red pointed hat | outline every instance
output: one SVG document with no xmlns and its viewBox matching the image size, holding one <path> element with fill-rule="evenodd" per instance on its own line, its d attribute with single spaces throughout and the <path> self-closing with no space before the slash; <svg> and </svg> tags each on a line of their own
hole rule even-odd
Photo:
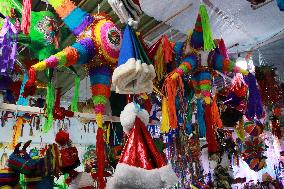
<svg viewBox="0 0 284 189">
<path fill-rule="evenodd" d="M 140 118 L 138 113 L 135 118 L 133 126 L 130 131 L 128 138 L 122 152 L 119 162 L 113 175 L 107 182 L 107 188 L 110 189 L 136 189 L 167 188 L 171 187 L 178 182 L 178 178 L 172 169 L 170 164 L 167 165 L 166 159 L 162 156 L 156 147 L 152 138 L 146 127 L 145 122 Z M 136 110 L 132 110 L 137 112 L 144 111 L 142 110 Z"/>
</svg>

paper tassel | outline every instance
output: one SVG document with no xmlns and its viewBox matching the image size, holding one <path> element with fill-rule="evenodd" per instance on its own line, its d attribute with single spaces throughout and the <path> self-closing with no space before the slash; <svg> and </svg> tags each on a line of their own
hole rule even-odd
<svg viewBox="0 0 284 189">
<path fill-rule="evenodd" d="M 46 104 L 46 108 L 47 118 L 44 125 L 43 130 L 43 132 L 47 133 L 51 128 L 53 123 L 53 113 L 55 102 L 54 104 L 55 98 L 55 93 L 54 95 L 55 91 L 54 86 L 49 82 L 47 87 Z"/>
<path fill-rule="evenodd" d="M 18 142 L 18 138 L 19 139 L 21 135 L 21 131 L 23 123 L 24 123 L 22 117 L 18 117 L 14 126 L 13 127 L 12 143 L 10 147 L 11 149 L 12 151 Z"/>
<path fill-rule="evenodd" d="M 167 105 L 167 101 L 165 97 L 163 97 L 162 102 L 162 118 L 160 130 L 161 133 L 168 133 L 170 129 L 169 124 L 169 119 Z"/>
<path fill-rule="evenodd" d="M 168 111 L 170 126 L 172 129 L 176 129 L 178 125 L 177 119 L 176 108 L 176 98 L 178 94 L 178 89 L 180 89 L 180 93 L 184 94 L 184 86 L 182 80 L 183 79 L 179 76 L 178 76 L 174 79 L 170 78 L 174 75 L 168 75 L 170 76 L 166 78 L 164 83 L 164 87 L 163 88 L 165 89 L 167 98 Z"/>
<path fill-rule="evenodd" d="M 163 44 L 160 44 L 158 49 L 157 50 L 156 54 L 154 58 L 154 62 L 157 78 L 158 81 L 161 81 L 163 79 L 165 71 L 164 58 L 163 50 L 162 45 Z"/>
<path fill-rule="evenodd" d="M 28 35 L 30 33 L 30 29 L 31 13 L 31 0 L 23 0 L 23 8 L 22 17 L 21 30 L 22 30 L 24 34 Z"/>
<path fill-rule="evenodd" d="M 98 188 L 101 189 L 105 189 L 106 185 L 104 178 L 105 159 L 104 143 L 103 134 L 104 132 L 102 128 L 100 126 L 97 131 L 96 140 L 96 146 L 97 164 L 97 168 L 98 184 Z"/>
<path fill-rule="evenodd" d="M 34 95 L 36 88 L 36 70 L 32 67 L 31 67 L 28 72 L 28 76 L 29 78 L 25 85 L 24 90 L 22 96 L 25 98 L 29 96 L 30 96 Z"/>
<path fill-rule="evenodd" d="M 206 105 L 205 108 L 205 115 L 206 131 L 206 138 L 208 145 L 208 153 L 216 153 L 218 150 L 218 144 L 217 144 L 215 128 L 214 122 L 212 114 L 212 109 L 211 105 Z"/>
<path fill-rule="evenodd" d="M 216 95 L 213 99 L 212 106 L 212 112 L 213 120 L 215 124 L 218 128 L 222 128 L 222 121 L 220 117 L 218 105 L 217 107 L 216 97 L 217 99 Z"/>
<path fill-rule="evenodd" d="M 205 5 L 200 5 L 199 10 L 199 11 L 201 18 L 201 22 L 203 30 L 204 49 L 204 51 L 210 51 L 214 49 L 216 47 L 214 42 L 213 40 L 211 28 L 210 23 L 209 17 L 206 9 Z"/>
<path fill-rule="evenodd" d="M 25 175 L 24 174 L 20 174 L 20 178 L 19 185 L 20 183 L 20 188 L 24 189 L 28 188 L 26 186 Z"/>
<path fill-rule="evenodd" d="M 199 137 L 201 138 L 205 137 L 206 133 L 206 129 L 204 117 L 204 110 L 201 99 L 198 99 L 197 102 L 197 120 L 199 128 Z"/>
<path fill-rule="evenodd" d="M 170 42 L 166 35 L 164 35 L 163 38 L 162 42 L 164 54 L 165 63 L 167 64 L 171 62 L 172 62 L 173 59 L 174 47 L 173 43 Z"/>
<path fill-rule="evenodd" d="M 79 76 L 75 78 L 74 94 L 72 100 L 71 107 L 71 111 L 76 112 L 78 112 L 78 104 L 79 96 L 80 82 L 81 80 Z"/>
</svg>

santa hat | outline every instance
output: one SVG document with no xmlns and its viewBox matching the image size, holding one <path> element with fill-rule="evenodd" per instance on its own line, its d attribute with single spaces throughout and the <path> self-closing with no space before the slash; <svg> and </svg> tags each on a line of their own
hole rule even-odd
<svg viewBox="0 0 284 189">
<path fill-rule="evenodd" d="M 132 113 L 128 116 L 129 122 L 134 122 L 133 127 L 130 131 L 128 138 L 122 152 L 119 162 L 113 175 L 107 182 L 107 188 L 110 189 L 146 189 L 169 188 L 178 182 L 178 179 L 171 167 L 171 165 L 167 165 L 167 163 L 165 159 L 160 153 L 156 147 L 152 138 L 146 127 L 146 121 L 143 119 L 146 114 L 149 115 L 145 110 L 140 110 L 140 108 L 136 106 L 136 113 Z M 127 114 L 125 113 L 121 114 L 121 120 L 126 119 Z M 126 109 L 130 108 L 130 106 L 133 111 L 133 103 L 126 105 Z M 128 124 L 125 130 L 129 130 L 129 126 Z M 122 121 L 122 125 L 124 128 L 124 124 Z M 139 113 L 141 111 L 144 113 Z"/>
<path fill-rule="evenodd" d="M 191 46 L 195 49 L 200 49 L 205 51 L 209 51 L 215 48 L 216 47 L 213 39 L 211 30 L 209 17 L 206 9 L 205 5 L 200 5 L 199 9 L 199 13 L 195 24 L 195 28 L 194 29 L 190 40 Z"/>
<path fill-rule="evenodd" d="M 143 48 L 141 43 L 130 25 L 126 25 L 126 27 L 124 31 L 122 44 L 121 49 L 119 56 L 117 68 L 113 71 L 112 82 L 116 88 L 116 92 L 122 94 L 136 94 L 146 92 L 152 92 L 153 88 L 153 83 L 152 81 L 156 76 L 154 68 L 146 54 Z"/>
<path fill-rule="evenodd" d="M 70 187 L 68 188 L 73 189 L 94 189 L 94 181 L 91 175 L 92 174 L 90 174 L 86 172 L 82 172 L 80 173 L 79 173 L 77 177 L 70 183 Z"/>
</svg>

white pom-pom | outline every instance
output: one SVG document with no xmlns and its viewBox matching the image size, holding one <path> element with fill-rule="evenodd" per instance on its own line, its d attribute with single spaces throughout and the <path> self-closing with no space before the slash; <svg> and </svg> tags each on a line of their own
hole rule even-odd
<svg viewBox="0 0 284 189">
<path fill-rule="evenodd" d="M 136 117 L 139 117 L 144 124 L 147 125 L 149 122 L 149 115 L 147 111 L 143 109 L 138 109 L 133 102 L 128 104 L 127 104 L 124 109 L 121 113 L 120 116 L 120 120 L 121 124 L 123 127 L 123 131 L 128 134 L 132 127 L 133 127 Z"/>
</svg>

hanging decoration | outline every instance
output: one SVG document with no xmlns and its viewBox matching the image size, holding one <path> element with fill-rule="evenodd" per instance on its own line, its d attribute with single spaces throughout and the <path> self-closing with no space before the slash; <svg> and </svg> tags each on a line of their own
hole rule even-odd
<svg viewBox="0 0 284 189">
<path fill-rule="evenodd" d="M 246 116 L 248 119 L 261 118 L 264 116 L 264 112 L 263 108 L 262 99 L 259 91 L 257 86 L 257 82 L 255 77 L 253 74 L 249 73 L 244 79 L 248 87 L 249 93 L 247 104 L 247 109 Z"/>
<path fill-rule="evenodd" d="M 249 165 L 250 169 L 251 169 L 257 172 L 262 169 L 266 166 L 266 158 L 263 154 L 265 150 L 265 145 L 261 139 L 257 137 L 253 137 L 255 138 L 247 138 L 243 146 L 244 150 L 242 154 L 242 156 L 245 162 Z"/>
<path fill-rule="evenodd" d="M 22 30 L 24 34 L 28 35 L 30 33 L 31 17 L 31 8 L 32 0 L 23 0 L 23 10 L 22 15 L 21 30 Z"/>
<path fill-rule="evenodd" d="M 199 14 L 192 34 L 187 40 L 185 44 L 184 48 L 187 49 L 187 54 L 183 57 L 185 57 L 181 62 L 180 66 L 170 74 L 167 77 L 164 84 L 166 86 L 174 86 L 173 84 L 182 76 L 187 73 L 191 73 L 192 77 L 195 94 L 198 99 L 204 100 L 204 103 L 208 105 L 212 102 L 211 97 L 211 78 L 212 74 L 211 71 L 216 70 L 222 72 L 239 72 L 247 74 L 248 72 L 237 67 L 234 62 L 232 62 L 224 57 L 216 45 L 212 38 L 212 36 L 209 21 L 205 6 L 201 4 L 200 9 L 200 14 Z M 171 95 L 168 97 L 169 106 L 170 108 L 170 104 L 171 98 L 169 98 L 171 96 L 176 96 L 176 92 L 172 88 L 168 88 L 166 93 Z M 174 116 L 169 118 L 171 123 L 175 121 L 171 121 Z M 174 115 L 176 111 L 170 111 L 168 112 L 173 112 Z"/>
<path fill-rule="evenodd" d="M 112 77 L 112 83 L 116 88 L 116 92 L 120 94 L 137 94 L 146 92 L 147 93 L 152 92 L 153 88 L 153 83 L 152 81 L 156 76 L 154 67 L 150 61 L 140 41 L 130 25 L 126 25 L 123 35 L 123 39 L 118 61 L 118 66 L 114 71 Z"/>
<path fill-rule="evenodd" d="M 7 75 L 11 73 L 13 71 L 14 67 L 14 62 L 16 58 L 17 44 L 17 33 L 18 33 L 14 25 L 11 23 L 9 18 L 8 17 L 4 19 L 4 24 L 2 27 L 0 31 L 0 75 Z"/>
<path fill-rule="evenodd" d="M 167 68 L 169 63 L 171 63 L 174 59 L 174 47 L 175 43 L 169 41 L 168 37 L 165 35 L 163 35 L 159 40 L 150 47 L 149 47 L 148 51 L 148 55 L 150 59 L 154 62 L 154 67 L 156 72 L 157 78 L 156 78 L 159 83 L 166 75 L 167 73 Z"/>
<path fill-rule="evenodd" d="M 125 127 L 124 130 L 129 132 L 128 137 L 115 172 L 112 177 L 107 183 L 107 188 L 111 189 L 116 187 L 139 188 L 168 188 L 176 184 L 178 180 L 170 165 L 167 165 L 163 156 L 159 152 L 156 147 L 151 136 L 147 130 L 146 125 L 149 120 L 149 114 L 144 110 L 140 109 L 139 105 L 134 103 L 129 103 L 125 108 L 120 117 L 121 120 L 124 120 L 128 122 L 122 122 L 122 126 Z"/>
<path fill-rule="evenodd" d="M 58 1 L 54 0 L 48 0 L 63 21 L 75 36 L 76 36 L 77 40 L 72 46 L 68 47 L 44 60 L 32 66 L 29 72 L 29 80 L 25 87 L 25 91 L 28 91 L 35 86 L 36 71 L 42 71 L 48 68 L 54 68 L 62 66 L 82 65 L 90 62 L 89 67 L 98 67 L 105 66 L 110 68 L 115 66 L 118 58 L 121 41 L 121 33 L 117 27 L 106 14 L 100 14 L 92 15 L 75 6 L 73 2 L 69 0 L 62 0 Z M 110 93 L 109 84 L 104 84 L 109 81 L 110 74 L 106 74 L 102 73 L 100 78 L 96 81 L 103 93 L 97 89 L 93 87 L 92 90 L 93 96 L 101 96 L 97 98 L 96 105 L 94 112 L 96 113 L 97 121 L 99 128 L 97 134 L 97 152 L 102 158 L 98 159 L 98 163 L 104 167 L 104 161 L 102 162 L 104 152 L 104 146 L 102 125 L 103 115 L 105 111 L 104 104 L 106 103 L 106 99 Z M 99 174 L 99 188 L 104 188 L 105 182 L 101 174 Z M 92 74 L 90 77 L 94 77 Z M 27 94 L 31 96 L 31 93 Z"/>
<path fill-rule="evenodd" d="M 244 128 L 247 134 L 248 133 L 250 136 L 257 137 L 261 134 L 262 134 L 262 133 L 264 129 L 264 125 L 258 120 L 254 120 L 252 121 L 248 121 L 244 123 Z"/>
<path fill-rule="evenodd" d="M 276 76 L 277 76 L 275 72 L 276 70 L 277 69 L 271 66 L 262 65 L 264 66 L 256 67 L 255 68 L 255 76 L 257 80 L 258 85 L 260 90 L 261 97 L 263 104 L 267 106 L 272 105 L 277 105 L 277 104 L 282 102 L 282 92 L 280 84 L 276 80 Z"/>
</svg>

